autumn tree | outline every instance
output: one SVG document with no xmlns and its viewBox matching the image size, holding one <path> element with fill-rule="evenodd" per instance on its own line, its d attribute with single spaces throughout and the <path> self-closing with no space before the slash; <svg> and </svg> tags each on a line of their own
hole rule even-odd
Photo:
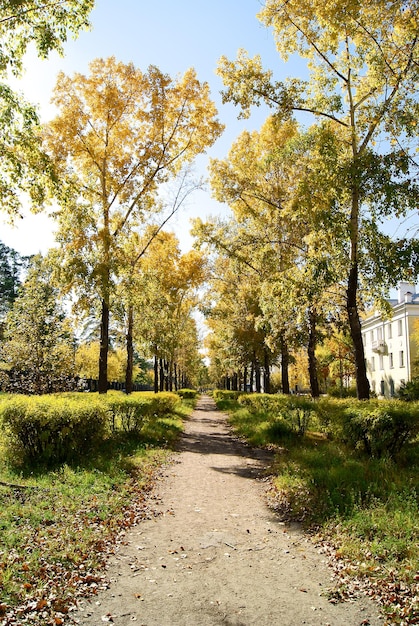
<svg viewBox="0 0 419 626">
<path fill-rule="evenodd" d="M 418 35 L 417 6 L 399 1 L 390 3 L 338 2 L 315 2 L 308 5 L 306 0 L 294 0 L 284 3 L 279 0 L 268 0 L 259 15 L 260 20 L 273 30 L 278 51 L 285 61 L 295 52 L 308 61 L 308 78 L 276 81 L 272 72 L 263 69 L 260 57 L 250 58 L 242 50 L 234 63 L 222 57 L 218 68 L 225 85 L 224 99 L 240 106 L 244 115 L 248 115 L 252 105 L 265 102 L 282 120 L 302 111 L 328 121 L 334 126 L 342 146 L 340 186 L 340 206 L 347 218 L 347 258 L 346 307 L 355 354 L 358 397 L 362 399 L 370 397 L 362 342 L 359 309 L 359 292 L 360 270 L 364 253 L 361 240 L 363 207 L 369 206 L 375 223 L 383 216 L 400 215 L 417 204 L 417 191 L 411 172 L 413 164 L 409 152 L 410 141 L 417 136 Z M 390 144 L 373 146 L 382 139 L 388 139 Z"/>
<path fill-rule="evenodd" d="M 52 50 L 63 53 L 63 45 L 69 34 L 76 36 L 80 29 L 88 27 L 88 16 L 94 5 L 94 0 L 68 0 L 64 2 L 34 2 L 30 0 L 20 0 L 12 2 L 2 2 L 0 9 L 0 34 L 1 40 L 0 59 L 0 104 L 0 202 L 2 208 L 12 219 L 22 208 L 22 191 L 30 199 L 33 210 L 42 208 L 54 181 L 54 175 L 47 156 L 43 153 L 39 130 L 39 120 L 35 107 L 26 101 L 6 83 L 10 73 L 18 76 L 22 75 L 24 55 L 30 44 L 34 45 L 38 55 L 45 59 Z"/>
<path fill-rule="evenodd" d="M 327 128 L 314 127 L 305 132 L 301 131 L 295 121 L 281 122 L 273 115 L 267 119 L 260 131 L 243 132 L 233 144 L 226 159 L 211 161 L 211 184 L 215 197 L 231 207 L 241 233 L 234 245 L 227 242 L 226 234 L 208 227 L 200 227 L 200 237 L 217 249 L 223 248 L 255 272 L 259 291 L 259 304 L 265 325 L 270 329 L 266 340 L 272 351 L 277 343 L 281 346 L 281 360 L 283 387 L 285 394 L 289 392 L 287 371 L 291 346 L 303 343 L 307 348 L 312 395 L 319 396 L 315 355 L 319 322 L 327 311 L 329 289 L 339 278 L 342 227 L 333 209 L 336 195 L 331 172 L 337 159 L 334 140 Z"/>
<path fill-rule="evenodd" d="M 163 390 L 165 386 L 171 388 L 179 380 L 178 371 L 179 366 L 189 369 L 198 351 L 198 334 L 193 314 L 197 301 L 197 289 L 202 285 L 206 271 L 204 256 L 194 250 L 182 254 L 176 236 L 172 233 L 161 231 L 143 256 L 137 283 L 138 290 L 135 300 L 135 307 L 138 311 L 135 317 L 134 334 L 138 345 L 142 345 L 155 360 L 155 391 Z"/>
<path fill-rule="evenodd" d="M 74 375 L 74 338 L 71 327 L 60 303 L 57 289 L 53 286 L 50 267 L 46 260 L 39 256 L 33 258 L 26 278 L 12 307 L 6 318 L 5 340 L 1 349 L 2 361 L 18 383 L 18 389 L 27 393 L 40 394 L 64 390 Z"/>
<path fill-rule="evenodd" d="M 171 189 L 165 188 L 165 199 L 160 201 L 162 208 L 160 222 L 143 225 L 143 232 L 129 229 L 123 236 L 123 243 L 119 246 L 120 256 L 119 263 L 120 267 L 119 278 L 117 285 L 116 313 L 124 328 L 126 352 L 125 393 L 131 393 L 133 385 L 134 333 L 135 314 L 141 315 L 142 311 L 135 307 L 136 293 L 141 288 L 142 280 L 142 260 L 145 255 L 152 253 L 150 249 L 161 231 L 175 214 L 176 214 L 192 193 L 202 186 L 202 181 L 196 181 L 191 178 L 189 169 L 185 168 L 176 179 Z"/>
<path fill-rule="evenodd" d="M 193 68 L 175 80 L 152 66 L 145 73 L 131 65 L 117 62 L 115 58 L 98 59 L 91 63 L 89 76 L 77 74 L 70 78 L 60 73 L 53 100 L 61 112 L 46 128 L 45 137 L 47 147 L 57 169 L 66 181 L 60 203 L 58 240 L 61 244 L 63 271 L 68 283 L 88 299 L 93 292 L 101 301 L 101 345 L 99 367 L 99 391 L 105 394 L 107 387 L 107 363 L 110 309 L 115 277 L 118 273 L 118 248 L 121 235 L 130 227 L 140 227 L 144 216 L 156 209 L 155 197 L 160 186 L 178 173 L 184 164 L 190 162 L 212 144 L 222 131 L 222 125 L 216 120 L 216 108 L 210 99 L 208 84 L 199 82 Z"/>
<path fill-rule="evenodd" d="M 211 269 L 205 296 L 201 305 L 210 332 L 205 341 L 211 363 L 211 371 L 219 383 L 224 378 L 224 387 L 235 389 L 249 387 L 258 391 L 262 390 L 262 374 L 265 393 L 270 391 L 270 370 L 277 357 L 276 342 L 269 343 L 271 328 L 264 316 L 260 304 L 261 285 L 264 275 L 258 264 L 260 260 L 253 236 L 254 232 L 247 227 L 243 230 L 233 221 L 203 223 L 199 220 L 195 220 L 193 232 L 197 239 L 196 245 L 202 246 L 207 256 L 211 257 Z"/>
</svg>

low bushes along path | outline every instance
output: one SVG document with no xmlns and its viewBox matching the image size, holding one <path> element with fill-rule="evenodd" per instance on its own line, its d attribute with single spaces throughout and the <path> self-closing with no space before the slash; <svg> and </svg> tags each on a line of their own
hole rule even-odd
<svg viewBox="0 0 419 626">
<path fill-rule="evenodd" d="M 108 566 L 109 588 L 99 593 L 93 600 L 83 601 L 72 615 L 72 621 L 81 625 L 97 626 L 107 622 L 125 626 L 134 622 L 144 626 L 196 626 L 235 625 L 280 626 L 313 625 L 350 626 L 382 624 L 377 607 L 365 596 L 337 604 L 329 603 L 326 590 L 331 586 L 331 571 L 325 559 L 299 530 L 279 522 L 267 506 L 264 495 L 266 483 L 257 479 L 272 459 L 267 452 L 252 449 L 232 437 L 224 415 L 216 411 L 214 401 L 204 395 L 189 419 L 179 445 L 179 452 L 156 485 L 154 496 L 159 515 L 140 523 L 130 531 Z"/>
</svg>

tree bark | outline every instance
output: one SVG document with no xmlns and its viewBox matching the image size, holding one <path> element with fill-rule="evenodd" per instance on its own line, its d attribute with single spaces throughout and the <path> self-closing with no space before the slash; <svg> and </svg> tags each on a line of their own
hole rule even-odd
<svg viewBox="0 0 419 626">
<path fill-rule="evenodd" d="M 265 346 L 264 351 L 264 393 L 270 394 L 271 392 L 270 377 L 270 363 L 268 350 Z"/>
<path fill-rule="evenodd" d="M 247 366 L 244 367 L 243 376 L 243 390 L 246 394 L 247 390 L 247 384 L 248 370 Z"/>
<path fill-rule="evenodd" d="M 255 381 L 256 393 L 261 393 L 261 372 L 260 367 L 258 362 L 256 361 L 254 366 L 255 372 Z"/>
<path fill-rule="evenodd" d="M 307 350 L 308 354 L 308 364 L 310 384 L 311 394 L 313 398 L 318 398 L 320 394 L 317 370 L 317 362 L 315 352 L 317 340 L 316 335 L 316 325 L 317 315 L 314 307 L 310 307 L 308 312 L 309 332 L 308 346 Z"/>
<path fill-rule="evenodd" d="M 288 347 L 284 337 L 282 336 L 280 341 L 281 347 L 281 372 L 282 388 L 282 392 L 287 395 L 291 394 L 290 393 L 289 376 L 289 356 Z"/>
<path fill-rule="evenodd" d="M 99 369 L 98 390 L 99 394 L 106 394 L 108 387 L 107 373 L 108 365 L 108 356 L 109 334 L 109 307 L 105 299 L 102 299 L 102 307 L 100 331 L 100 342 L 99 365 Z"/>
<path fill-rule="evenodd" d="M 163 360 L 161 357 L 159 360 L 159 391 L 162 392 L 164 391 L 164 371 Z"/>
<path fill-rule="evenodd" d="M 158 358 L 156 353 L 154 356 L 154 393 L 158 393 L 159 389 L 159 373 Z"/>
<path fill-rule="evenodd" d="M 370 396 L 370 388 L 367 373 L 363 343 L 362 339 L 361 326 L 358 309 L 357 299 L 358 279 L 358 264 L 354 262 L 351 268 L 348 279 L 347 298 L 347 310 L 352 340 L 354 345 L 357 391 L 357 396 L 359 400 L 367 400 Z"/>
<path fill-rule="evenodd" d="M 130 303 L 128 310 L 128 319 L 126 339 L 126 351 L 127 357 L 125 377 L 125 389 L 127 394 L 131 394 L 133 389 L 133 359 L 134 355 L 133 342 L 133 319 L 134 315 L 133 311 L 133 307 Z"/>
</svg>

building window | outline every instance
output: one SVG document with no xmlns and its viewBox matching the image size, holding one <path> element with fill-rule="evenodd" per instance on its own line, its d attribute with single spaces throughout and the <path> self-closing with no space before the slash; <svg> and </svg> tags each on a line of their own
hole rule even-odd
<svg viewBox="0 0 419 626">
<path fill-rule="evenodd" d="M 374 340 L 374 330 L 372 330 L 371 329 L 370 334 L 371 344 Z"/>
<path fill-rule="evenodd" d="M 380 395 L 384 396 L 385 394 L 385 384 L 384 380 L 381 380 L 380 383 Z"/>
<path fill-rule="evenodd" d="M 377 338 L 378 340 L 382 340 L 383 338 L 383 331 L 382 327 L 379 327 L 377 330 Z"/>
<path fill-rule="evenodd" d="M 392 326 L 391 321 L 388 325 L 388 338 L 391 339 L 392 337 Z"/>
<path fill-rule="evenodd" d="M 401 336 L 403 335 L 403 320 L 398 320 L 398 335 Z"/>
<path fill-rule="evenodd" d="M 389 353 L 389 367 L 392 368 L 394 367 L 393 354 L 394 353 Z"/>
<path fill-rule="evenodd" d="M 400 367 L 404 367 L 404 351 L 400 351 L 399 354 L 399 365 Z"/>
<path fill-rule="evenodd" d="M 395 396 L 395 387 L 394 380 L 390 377 L 389 381 L 390 389 L 390 396 L 393 397 Z"/>
<path fill-rule="evenodd" d="M 383 355 L 380 355 L 379 358 L 379 366 L 380 370 L 383 370 L 384 368 L 384 362 Z"/>
<path fill-rule="evenodd" d="M 372 357 L 371 360 L 371 370 L 374 371 L 375 371 L 375 357 Z"/>
</svg>

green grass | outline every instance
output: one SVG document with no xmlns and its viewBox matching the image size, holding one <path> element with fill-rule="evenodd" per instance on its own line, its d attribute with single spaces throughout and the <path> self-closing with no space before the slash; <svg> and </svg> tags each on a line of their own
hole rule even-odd
<svg viewBox="0 0 419 626">
<path fill-rule="evenodd" d="M 0 622 L 7 613 L 21 608 L 20 623 L 58 624 L 78 593 L 94 593 L 107 555 L 112 551 L 119 534 L 148 512 L 145 496 L 159 467 L 169 458 L 174 444 L 182 429 L 182 421 L 191 411 L 194 401 L 188 400 L 177 406 L 175 413 L 149 421 L 138 437 L 118 432 L 108 438 L 98 450 L 87 458 L 79 458 L 77 464 L 57 467 L 52 470 L 34 466 L 15 467 L 7 458 L 7 450 L 0 443 L 0 481 L 18 486 L 0 486 Z M 29 622 L 25 622 L 25 611 L 29 605 L 33 608 Z"/>
<path fill-rule="evenodd" d="M 395 461 L 386 457 L 379 459 L 370 458 L 360 452 L 356 452 L 313 431 L 302 436 L 278 426 L 277 416 L 259 411 L 250 413 L 247 409 L 230 400 L 227 407 L 230 421 L 239 436 L 244 437 L 253 445 L 273 448 L 276 452 L 272 473 L 272 490 L 269 501 L 283 520 L 302 522 L 305 527 L 315 533 L 316 540 L 332 546 L 341 562 L 340 575 L 337 581 L 337 596 L 347 596 L 348 581 L 359 577 L 368 588 L 370 594 L 381 601 L 390 624 L 419 624 L 419 441 L 408 444 Z"/>
</svg>

